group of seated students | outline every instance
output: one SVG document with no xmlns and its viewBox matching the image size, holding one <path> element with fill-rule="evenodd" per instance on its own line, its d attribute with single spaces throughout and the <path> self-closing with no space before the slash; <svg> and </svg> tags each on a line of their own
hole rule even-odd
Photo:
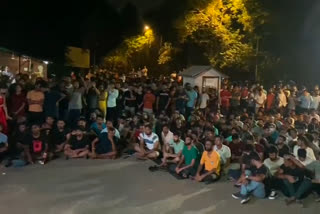
<svg viewBox="0 0 320 214">
<path fill-rule="evenodd" d="M 108 121 L 105 126 L 102 116 L 97 116 L 96 120 L 88 128 L 86 118 L 82 117 L 78 120 L 77 124 L 71 129 L 67 128 L 65 121 L 59 120 L 55 123 L 53 118 L 48 116 L 44 124 L 35 123 L 30 125 L 23 122 L 17 124 L 17 129 L 14 134 L 10 144 L 8 144 L 8 138 L 5 134 L 1 133 L 2 126 L 0 125 L 0 154 L 2 157 L 9 156 L 9 161 L 6 165 L 8 166 L 12 164 L 11 160 L 15 159 L 17 156 L 27 164 L 33 164 L 37 162 L 41 164 L 45 164 L 50 161 L 64 154 L 66 159 L 73 158 L 111 159 L 115 159 L 118 155 L 116 146 L 120 138 L 119 132 L 113 126 L 112 122 Z"/>
<path fill-rule="evenodd" d="M 196 136 L 197 126 L 182 133 L 179 125 L 171 126 L 167 124 L 161 124 L 161 138 L 154 132 L 160 121 L 153 123 L 143 117 L 148 117 L 143 114 L 139 120 L 139 116 L 134 116 L 132 120 L 119 119 L 117 128 L 113 127 L 113 121 L 104 122 L 104 118 L 98 115 L 88 122 L 87 118 L 81 117 L 72 129 L 67 128 L 65 121 L 61 120 L 54 121 L 53 117 L 47 117 L 44 124 L 33 123 L 29 127 L 23 122 L 17 124 L 17 129 L 12 136 L 11 149 L 10 155 L 21 154 L 21 159 L 30 164 L 39 163 L 44 164 L 62 155 L 67 159 L 73 158 L 102 159 L 114 159 L 120 156 L 123 150 L 135 152 L 135 157 L 142 160 L 160 160 L 159 165 L 148 168 L 152 171 L 162 169 L 181 179 L 190 179 L 207 184 L 211 184 L 223 177 L 234 182 L 234 186 L 240 188 L 239 192 L 232 194 L 233 198 L 240 199 L 242 204 L 247 203 L 251 197 L 275 199 L 281 191 L 287 198 L 285 203 L 289 204 L 295 202 L 303 205 L 302 200 L 311 193 L 320 195 L 320 172 L 319 149 L 319 134 L 316 130 L 309 133 L 302 133 L 294 128 L 289 129 L 286 133 L 274 129 L 274 124 L 266 123 L 263 127 L 259 126 L 249 130 L 244 124 L 243 129 L 232 128 L 229 137 L 225 137 L 218 131 L 223 131 L 223 128 L 217 129 L 209 121 L 203 133 Z M 2 125 L 0 128 L 0 156 L 8 155 L 8 137 L 1 132 Z M 134 131 L 127 140 L 125 147 L 120 148 L 121 142 L 125 136 L 124 131 L 131 127 Z M 256 132 L 259 127 L 261 136 L 258 140 L 251 132 Z"/>
<path fill-rule="evenodd" d="M 242 205 L 247 203 L 251 197 L 276 199 L 280 190 L 287 198 L 285 201 L 287 205 L 295 202 L 304 206 L 302 199 L 313 193 L 317 196 L 316 202 L 319 202 L 320 186 L 320 161 L 316 159 L 314 152 L 309 146 L 309 139 L 304 135 L 297 136 L 297 130 L 291 129 L 289 137 L 291 141 L 289 142 L 286 136 L 282 135 L 278 136 L 273 145 L 265 145 L 269 143 L 265 139 L 261 139 L 258 143 L 252 136 L 248 136 L 244 143 L 237 132 L 233 134 L 229 142 L 219 135 L 214 136 L 214 131 L 208 135 L 202 143 L 196 142 L 192 136 L 187 134 L 182 140 L 180 131 L 171 132 L 167 125 L 163 125 L 162 136 L 163 145 L 161 146 L 158 135 L 152 132 L 152 126 L 145 124 L 144 131 L 138 136 L 139 142 L 135 146 L 138 158 L 155 160 L 160 157 L 162 164 L 148 168 L 152 171 L 163 169 L 167 170 L 182 179 L 190 179 L 207 184 L 213 183 L 218 180 L 223 176 L 234 182 L 234 186 L 240 188 L 239 192 L 232 194 L 232 198 L 240 199 Z M 268 126 L 266 129 L 271 130 Z"/>
</svg>

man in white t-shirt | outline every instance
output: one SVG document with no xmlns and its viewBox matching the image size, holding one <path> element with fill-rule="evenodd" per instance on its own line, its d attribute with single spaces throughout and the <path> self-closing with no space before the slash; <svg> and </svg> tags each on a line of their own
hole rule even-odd
<svg viewBox="0 0 320 214">
<path fill-rule="evenodd" d="M 210 99 L 208 94 L 207 94 L 205 90 L 204 90 L 201 96 L 200 105 L 200 107 L 199 105 L 200 110 L 204 111 L 206 108 L 208 104 L 209 99 Z"/>
<path fill-rule="evenodd" d="M 257 113 L 260 108 L 264 108 L 265 104 L 267 98 L 265 93 L 263 93 L 263 89 L 260 88 L 257 94 L 255 95 L 254 100 L 255 100 L 256 112 Z"/>
<path fill-rule="evenodd" d="M 222 143 L 222 137 L 218 136 L 216 136 L 215 139 L 215 143 L 214 150 L 218 152 L 220 156 L 221 165 L 223 168 L 227 168 L 230 164 L 231 156 L 231 151 L 229 147 L 223 144 Z"/>
<path fill-rule="evenodd" d="M 162 129 L 161 138 L 164 145 L 170 144 L 169 143 L 173 138 L 173 134 L 169 129 L 169 127 L 166 123 L 165 125 L 163 125 Z"/>
<path fill-rule="evenodd" d="M 142 160 L 151 159 L 156 159 L 159 155 L 160 154 L 159 151 L 160 146 L 159 139 L 158 135 L 152 132 L 152 126 L 149 124 L 144 126 L 144 132 L 140 133 L 139 138 L 140 143 L 135 145 L 135 147 L 134 148 L 137 153 L 136 152 L 136 157 L 139 159 L 144 159 Z"/>
<path fill-rule="evenodd" d="M 278 156 L 278 150 L 275 146 L 271 146 L 268 152 L 269 156 L 269 158 L 265 159 L 264 164 L 269 170 L 272 176 L 276 175 L 275 174 L 283 163 L 284 163 L 284 159 L 283 158 Z"/>
</svg>

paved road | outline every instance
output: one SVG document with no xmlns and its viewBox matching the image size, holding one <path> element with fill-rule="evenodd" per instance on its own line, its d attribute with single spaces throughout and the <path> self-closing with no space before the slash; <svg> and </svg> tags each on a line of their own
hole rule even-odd
<svg viewBox="0 0 320 214">
<path fill-rule="evenodd" d="M 264 200 L 252 200 L 248 205 L 240 205 L 239 201 L 231 198 L 231 193 L 237 190 L 230 183 L 223 181 L 209 185 L 201 184 L 186 180 L 180 181 L 165 172 L 150 173 L 147 169 L 151 162 L 141 162 L 130 158 L 125 160 L 106 161 L 90 160 L 57 160 L 45 166 L 37 165 L 17 169 L 11 168 L 5 170 L 6 175 L 0 175 L 0 214 L 71 214 L 137 213 L 142 214 L 164 213 L 173 214 L 181 213 L 190 214 L 218 213 L 227 214 L 246 214 L 250 213 L 267 214 L 289 213 L 294 214 L 314 214 L 319 213 L 320 203 L 314 203 L 310 197 L 307 201 L 307 208 L 301 208 L 297 205 L 285 206 L 283 198 L 276 201 Z"/>
</svg>

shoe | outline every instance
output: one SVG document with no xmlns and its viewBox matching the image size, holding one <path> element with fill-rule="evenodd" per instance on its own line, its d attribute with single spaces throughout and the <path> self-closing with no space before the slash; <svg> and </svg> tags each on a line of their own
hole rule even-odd
<svg viewBox="0 0 320 214">
<path fill-rule="evenodd" d="M 234 187 L 240 188 L 241 186 L 242 185 L 237 183 L 233 185 L 235 186 Z"/>
<path fill-rule="evenodd" d="M 273 200 L 277 198 L 278 194 L 277 192 L 273 190 L 272 192 L 271 190 L 270 196 L 269 194 L 268 199 Z"/>
<path fill-rule="evenodd" d="M 39 162 L 39 164 L 44 165 L 45 163 L 45 162 L 41 160 L 37 162 Z"/>
<path fill-rule="evenodd" d="M 243 204 L 245 204 L 249 202 L 251 198 L 250 196 L 244 196 L 241 201 L 240 203 Z"/>
<path fill-rule="evenodd" d="M 305 208 L 305 206 L 302 200 L 298 200 L 297 198 L 296 203 L 298 204 L 303 208 Z"/>
<path fill-rule="evenodd" d="M 243 195 L 239 192 L 232 194 L 232 197 L 235 199 L 242 199 L 243 197 Z"/>
</svg>

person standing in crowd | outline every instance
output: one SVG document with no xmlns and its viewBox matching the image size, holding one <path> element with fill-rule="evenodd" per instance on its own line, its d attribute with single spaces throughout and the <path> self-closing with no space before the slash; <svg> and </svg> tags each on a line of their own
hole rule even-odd
<svg viewBox="0 0 320 214">
<path fill-rule="evenodd" d="M 180 114 L 183 114 L 184 116 L 185 112 L 186 102 L 188 98 L 187 97 L 186 91 L 184 90 L 183 86 L 178 86 L 177 94 L 176 105 L 176 110 L 180 112 Z"/>
<path fill-rule="evenodd" d="M 77 81 L 76 80 L 73 84 L 73 90 L 70 95 L 69 106 L 69 121 L 68 121 L 72 127 L 75 127 L 76 122 L 77 122 L 81 115 L 83 106 L 82 104 L 83 100 L 83 96 L 85 92 L 85 87 L 80 87 L 80 83 Z"/>
<path fill-rule="evenodd" d="M 189 83 L 188 83 L 185 85 L 186 89 L 186 93 L 188 101 L 187 101 L 186 106 L 186 110 L 185 117 L 187 121 L 189 119 L 189 117 L 195 108 L 196 103 L 198 96 L 197 92 L 193 89 Z"/>
<path fill-rule="evenodd" d="M 156 103 L 156 108 L 157 114 L 160 114 L 160 112 L 165 111 L 167 113 L 168 113 L 168 109 L 171 99 L 169 95 L 169 93 L 168 89 L 166 85 L 162 85 L 162 90 L 160 90 L 157 96 Z"/>
<path fill-rule="evenodd" d="M 310 109 L 312 110 L 316 110 L 316 112 L 319 108 L 320 98 L 319 91 L 317 90 L 313 92 L 312 95 L 312 101 L 310 105 Z"/>
<path fill-rule="evenodd" d="M 117 99 L 119 95 L 119 90 L 115 88 L 115 86 L 112 82 L 109 86 L 108 93 L 107 110 L 107 115 L 106 119 L 109 120 L 113 120 L 111 121 L 116 122 L 117 118 Z"/>
<path fill-rule="evenodd" d="M 231 108 L 231 112 L 234 114 L 237 114 L 239 110 L 240 106 L 241 93 L 240 90 L 239 86 L 235 86 L 231 94 L 230 104 Z"/>
<path fill-rule="evenodd" d="M 96 82 L 95 81 L 91 81 L 88 85 L 88 87 L 86 91 L 86 101 L 88 109 L 88 115 L 93 112 L 98 108 L 98 102 L 100 94 L 100 92 L 96 86 Z"/>
<path fill-rule="evenodd" d="M 135 94 L 132 86 L 127 87 L 127 85 L 125 85 L 124 94 L 124 106 L 126 111 L 131 112 L 129 113 L 133 116 L 135 113 L 135 109 L 137 105 L 136 99 L 136 95 Z"/>
<path fill-rule="evenodd" d="M 44 106 L 45 117 L 49 116 L 51 117 L 58 118 L 59 105 L 60 101 L 64 99 L 66 95 L 56 90 L 54 85 L 49 85 L 47 89 L 46 88 L 44 103 L 43 108 Z"/>
<path fill-rule="evenodd" d="M 109 91 L 105 90 L 105 86 L 102 84 L 100 84 L 99 89 L 99 108 L 102 113 L 104 117 L 105 118 L 106 118 L 107 112 L 107 106 L 108 92 Z"/>
<path fill-rule="evenodd" d="M 4 159 L 9 147 L 8 142 L 8 138 L 6 134 L 4 134 L 3 130 L 3 126 L 0 122 L 0 164 L 3 159 Z"/>
<path fill-rule="evenodd" d="M 29 111 L 28 120 L 30 124 L 36 123 L 40 123 L 42 122 L 44 118 L 43 113 L 43 106 L 45 97 L 43 92 L 41 89 L 41 82 L 36 82 L 35 85 L 35 89 L 30 91 L 27 93 L 28 109 Z"/>
<path fill-rule="evenodd" d="M 9 98 L 10 102 L 9 107 L 9 112 L 13 119 L 17 119 L 20 117 L 25 117 L 26 115 L 26 111 L 27 101 L 25 93 L 22 90 L 21 84 L 20 86 L 18 83 L 15 87 L 15 91 Z"/>
<path fill-rule="evenodd" d="M 300 109 L 300 113 L 307 113 L 309 111 L 312 100 L 312 97 L 311 97 L 309 92 L 305 89 L 303 92 L 303 93 L 298 99 L 299 103 L 300 101 L 300 107 L 299 105 Z"/>
<path fill-rule="evenodd" d="M 259 87 L 258 92 L 254 97 L 255 103 L 255 113 L 259 113 L 258 112 L 261 107 L 263 109 L 265 105 L 267 98 L 265 93 L 264 93 L 262 88 L 260 88 Z"/>
<path fill-rule="evenodd" d="M 147 88 L 146 94 L 144 95 L 143 100 L 143 112 L 144 112 L 150 115 L 153 114 L 153 106 L 155 102 L 156 98 L 155 96 L 152 92 L 151 88 Z"/>
<path fill-rule="evenodd" d="M 200 104 L 199 108 L 200 110 L 203 114 L 204 116 L 206 113 L 206 109 L 208 106 L 209 99 L 210 99 L 206 89 L 203 89 L 200 100 Z"/>
<path fill-rule="evenodd" d="M 285 94 L 282 89 L 279 89 L 278 95 L 277 96 L 278 104 L 277 108 L 278 107 L 280 113 L 283 114 L 285 113 L 285 109 L 287 105 L 287 98 Z"/>
<path fill-rule="evenodd" d="M 222 91 L 220 93 L 220 97 L 221 101 L 220 101 L 222 113 L 225 114 L 229 112 L 230 104 L 230 100 L 232 96 L 232 95 L 229 91 L 227 85 L 224 85 Z"/>
</svg>

